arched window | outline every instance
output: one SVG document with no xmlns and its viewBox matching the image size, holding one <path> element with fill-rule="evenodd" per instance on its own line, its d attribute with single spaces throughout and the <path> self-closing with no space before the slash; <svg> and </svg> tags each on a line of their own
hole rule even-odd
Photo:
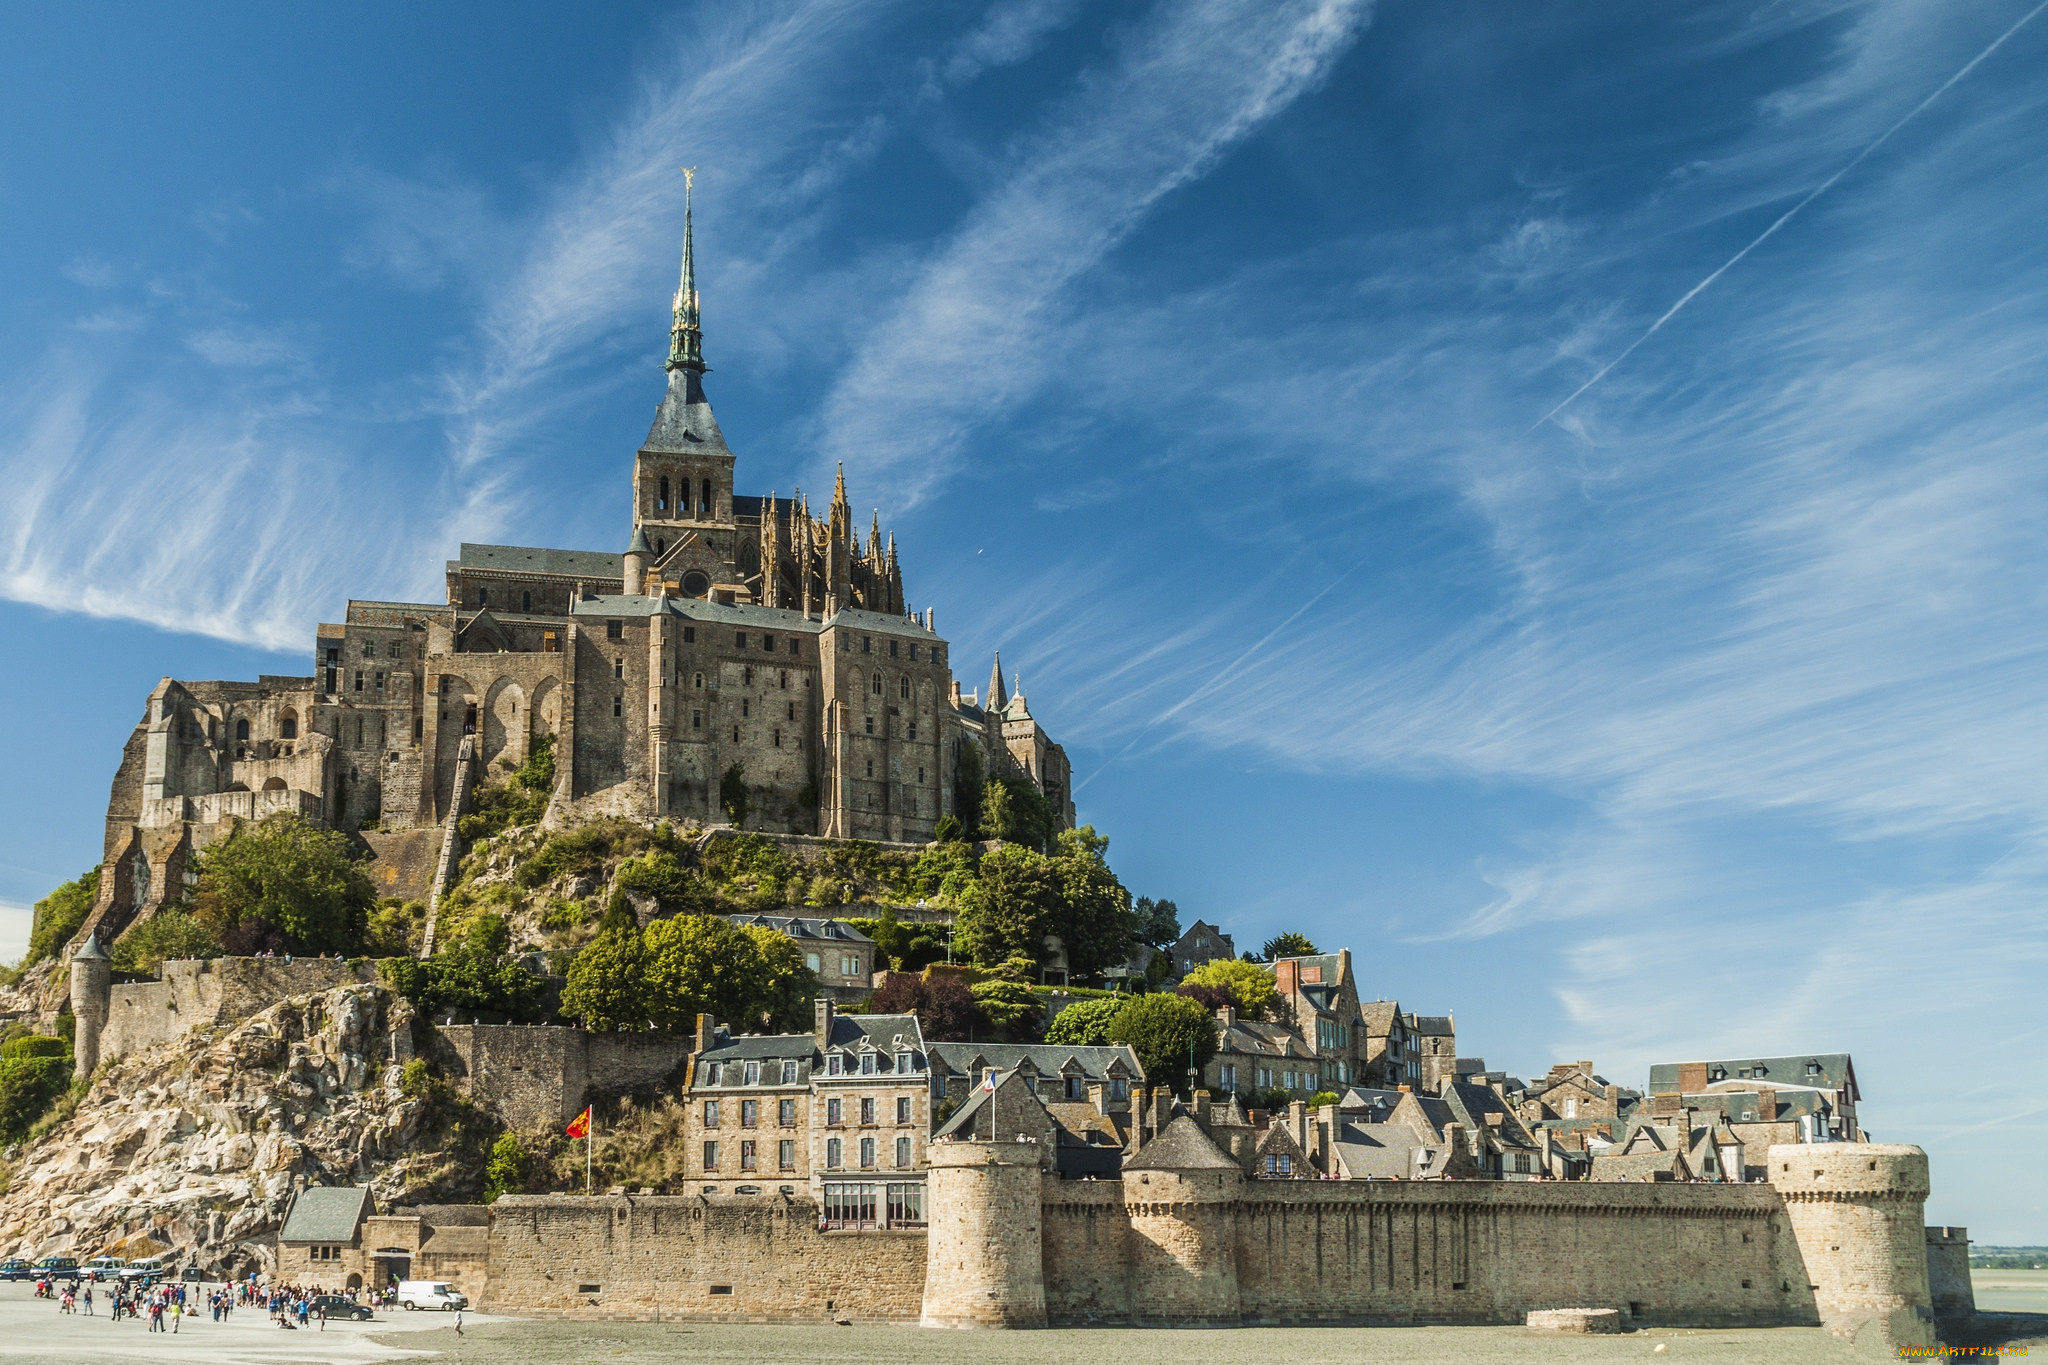
<svg viewBox="0 0 2048 1365">
<path fill-rule="evenodd" d="M 701 482 L 701 502 L 700 511 L 706 515 L 711 515 L 713 507 L 712 481 L 708 478 L 704 478 Z"/>
<path fill-rule="evenodd" d="M 237 741 L 247 741 L 250 736 L 250 727 L 247 718 L 238 718 L 235 724 L 235 737 Z"/>
<path fill-rule="evenodd" d="M 656 558 L 658 559 L 665 555 L 666 543 L 664 538 L 656 538 L 655 547 Z"/>
<path fill-rule="evenodd" d="M 670 495 L 670 482 L 668 476 L 662 476 L 659 481 L 659 488 L 656 506 L 656 510 L 668 510 Z"/>
<path fill-rule="evenodd" d="M 281 714 L 279 729 L 280 738 L 288 740 L 296 739 L 298 734 L 298 720 L 295 710 L 288 708 Z"/>
<path fill-rule="evenodd" d="M 532 609 L 532 594 L 529 590 L 522 592 L 522 611 L 531 613 Z"/>
<path fill-rule="evenodd" d="M 908 700 L 911 696 L 911 686 L 909 678 L 906 676 L 900 680 L 899 689 L 901 699 Z"/>
<path fill-rule="evenodd" d="M 480 586 L 477 591 L 477 602 L 480 607 L 488 604 L 488 590 Z"/>
</svg>

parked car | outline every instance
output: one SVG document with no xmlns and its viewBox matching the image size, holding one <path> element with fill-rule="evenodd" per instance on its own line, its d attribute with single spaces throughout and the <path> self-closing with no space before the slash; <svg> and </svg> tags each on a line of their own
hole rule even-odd
<svg viewBox="0 0 2048 1365">
<path fill-rule="evenodd" d="M 407 1280 L 399 1283 L 396 1300 L 408 1310 L 435 1309 L 449 1311 L 466 1308 L 468 1304 L 467 1297 L 452 1287 L 448 1282 Z"/>
<path fill-rule="evenodd" d="M 124 1281 L 149 1283 L 166 1276 L 171 1272 L 163 1256 L 153 1256 L 131 1261 L 119 1271 L 119 1278 Z"/>
<path fill-rule="evenodd" d="M 370 1321 L 373 1317 L 372 1310 L 367 1306 L 337 1295 L 321 1295 L 312 1300 L 312 1311 L 315 1316 L 323 1316 L 332 1320 Z"/>
<path fill-rule="evenodd" d="M 36 1273 L 33 1264 L 24 1258 L 15 1257 L 0 1263 L 0 1281 L 15 1281 L 35 1278 Z"/>
<path fill-rule="evenodd" d="M 81 1276 L 80 1264 L 77 1258 L 51 1256 L 37 1261 L 32 1268 L 32 1278 L 67 1279 L 76 1282 Z"/>
<path fill-rule="evenodd" d="M 126 1265 L 125 1261 L 118 1257 L 102 1256 L 92 1258 L 86 1261 L 83 1268 L 89 1278 L 95 1281 L 104 1281 L 117 1278 Z"/>
</svg>

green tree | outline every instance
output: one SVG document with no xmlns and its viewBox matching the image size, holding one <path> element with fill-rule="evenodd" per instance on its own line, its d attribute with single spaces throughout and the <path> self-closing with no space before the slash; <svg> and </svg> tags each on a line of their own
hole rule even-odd
<svg viewBox="0 0 2048 1365">
<path fill-rule="evenodd" d="M 1169 948 L 1180 938 L 1183 931 L 1178 919 L 1177 905 L 1171 900 L 1140 897 L 1132 904 L 1138 940 L 1159 951 Z"/>
<path fill-rule="evenodd" d="M 1009 822 L 1010 833 L 1005 837 L 1043 851 L 1050 846 L 1058 829 L 1058 822 L 1048 802 L 1034 781 L 1012 772 L 1002 777 L 1000 783 L 1008 794 Z"/>
<path fill-rule="evenodd" d="M 993 966 L 1013 956 L 1024 956 L 1042 962 L 1045 936 L 1052 931 L 1064 908 L 1051 859 L 1019 845 L 1005 844 L 988 852 L 981 860 L 978 876 L 955 920 L 955 953 L 971 962 Z"/>
<path fill-rule="evenodd" d="M 639 930 L 629 923 L 607 926 L 577 954 L 567 971 L 561 1006 L 563 1015 L 580 1020 L 590 1031 L 638 1031 L 648 1026 L 645 973 L 646 955 Z"/>
<path fill-rule="evenodd" d="M 321 827 L 297 814 L 281 813 L 241 826 L 195 858 L 197 878 L 192 904 L 199 920 L 229 952 L 239 952 L 280 937 L 287 952 L 352 954 L 360 947 L 369 910 L 376 902 L 375 886 L 359 861 L 347 835 Z"/>
<path fill-rule="evenodd" d="M 987 839 L 1006 840 L 1012 837 L 1015 825 L 1012 809 L 1012 800 L 1009 788 L 1000 781 L 990 780 L 984 787 L 980 810 L 979 825 L 982 836 Z"/>
<path fill-rule="evenodd" d="M 54 955 L 76 934 L 88 916 L 97 898 L 101 870 L 95 866 L 76 879 L 62 884 L 34 904 L 28 950 L 18 967 L 25 968 Z"/>
<path fill-rule="evenodd" d="M 1306 1102 L 1311 1110 L 1327 1106 L 1341 1104 L 1341 1097 L 1334 1091 L 1318 1091 Z"/>
<path fill-rule="evenodd" d="M 543 982 L 508 954 L 511 941 L 509 927 L 501 916 L 488 912 L 471 921 L 462 939 L 428 959 L 395 958 L 384 961 L 380 970 L 388 986 L 431 1013 L 444 1011 L 457 1015 L 502 1015 L 511 1022 L 541 1022 L 546 1013 Z"/>
<path fill-rule="evenodd" d="M 1108 866 L 1105 857 L 1109 839 L 1096 833 L 1091 825 L 1059 833 L 1052 868 L 1059 889 L 1060 909 L 1054 916 L 1052 931 L 1059 935 L 1065 948 L 1070 972 L 1089 976 L 1128 960 L 1137 947 L 1136 925 L 1128 892 Z"/>
<path fill-rule="evenodd" d="M 1065 1046 L 1105 1046 L 1111 1042 L 1110 1031 L 1115 1019 L 1132 997 L 1107 997 L 1086 999 L 1067 1005 L 1054 1015 L 1045 1028 L 1044 1042 Z"/>
<path fill-rule="evenodd" d="M 1025 984 L 1007 980 L 989 980 L 970 986 L 970 992 L 981 1015 L 991 1029 L 1000 1033 L 1006 1042 L 1030 1042 L 1037 1038 L 1043 1007 L 1035 993 Z"/>
<path fill-rule="evenodd" d="M 935 840 L 940 843 L 949 843 L 958 841 L 964 838 L 964 826 L 958 817 L 948 813 L 940 818 L 934 829 Z"/>
<path fill-rule="evenodd" d="M 720 916 L 679 916 L 650 923 L 642 934 L 643 951 L 641 1016 L 657 1028 L 685 1032 L 700 1012 L 750 1031 L 794 1026 L 804 1021 L 816 983 L 793 940 L 771 930 L 739 927 Z"/>
<path fill-rule="evenodd" d="M 1261 1017 L 1276 995 L 1276 983 L 1273 971 L 1262 965 L 1224 958 L 1201 964 L 1182 979 L 1182 986 L 1203 986 L 1221 988 L 1229 993 L 1241 1016 L 1254 1019 Z"/>
<path fill-rule="evenodd" d="M 223 952 L 222 945 L 196 916 L 178 910 L 166 909 L 132 926 L 117 939 L 110 953 L 113 968 L 121 971 L 155 975 L 164 960 L 219 957 Z"/>
<path fill-rule="evenodd" d="M 1307 936 L 1297 932 L 1287 931 L 1270 938 L 1262 945 L 1261 955 L 1268 963 L 1287 957 L 1314 956 L 1320 951 Z"/>
<path fill-rule="evenodd" d="M 954 776 L 954 807 L 963 826 L 960 837 L 969 840 L 984 837 L 978 827 L 979 812 L 984 796 L 985 771 L 980 748 L 977 744 L 958 744 Z"/>
<path fill-rule="evenodd" d="M 1213 1018 L 1198 1002 L 1178 995 L 1147 994 L 1130 997 L 1108 1028 L 1110 1042 L 1128 1044 L 1136 1054 L 1151 1084 L 1166 1084 L 1185 1099 L 1191 1092 L 1188 1070 L 1191 1066 L 1199 1071 L 1215 1055 L 1217 1044 Z"/>
<path fill-rule="evenodd" d="M 514 1133 L 504 1132 L 493 1143 L 485 1169 L 483 1203 L 491 1204 L 504 1194 L 522 1192 L 526 1186 L 529 1165 L 528 1156 L 523 1145 Z"/>
</svg>

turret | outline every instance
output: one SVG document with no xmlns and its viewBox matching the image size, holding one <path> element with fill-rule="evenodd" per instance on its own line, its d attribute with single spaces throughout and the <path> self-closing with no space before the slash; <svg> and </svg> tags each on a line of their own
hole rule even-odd
<svg viewBox="0 0 2048 1365">
<path fill-rule="evenodd" d="M 73 1042 L 76 1076 L 89 1077 L 99 1061 L 99 1043 L 109 1012 L 111 982 L 111 962 L 98 942 L 97 933 L 88 936 L 71 960 L 70 998 L 75 1027 Z"/>
<path fill-rule="evenodd" d="M 1811 1142 L 1769 1148 L 1769 1179 L 1785 1202 L 1788 1219 L 1805 1263 L 1823 1325 L 1837 1336 L 1854 1337 L 1874 1323 L 1886 1343 L 1894 1348 L 1935 1346 L 1936 1341 L 1929 1288 L 1924 1203 L 1930 1189 L 1927 1156 L 1918 1146 Z"/>
<path fill-rule="evenodd" d="M 1218 1150 L 1191 1116 L 1176 1116 L 1123 1165 L 1122 1187 L 1131 1229 L 1131 1300 L 1136 1323 L 1176 1326 L 1237 1326 L 1243 1321 L 1236 1267 L 1235 1207 L 1243 1174 L 1238 1163 Z"/>
<path fill-rule="evenodd" d="M 638 596 L 644 594 L 648 569 L 653 559 L 653 553 L 643 527 L 636 527 L 633 538 L 624 556 L 623 593 L 629 596 Z"/>
</svg>

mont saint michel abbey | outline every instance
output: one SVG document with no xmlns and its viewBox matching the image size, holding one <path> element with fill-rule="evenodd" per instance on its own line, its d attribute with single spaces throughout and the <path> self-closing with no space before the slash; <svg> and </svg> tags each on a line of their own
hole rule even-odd
<svg viewBox="0 0 2048 1365">
<path fill-rule="evenodd" d="M 128 744 L 112 790 L 98 921 L 126 921 L 178 895 L 186 855 L 226 821 L 289 809 L 367 836 L 383 857 L 394 833 L 442 828 L 489 765 L 522 762 L 540 737 L 553 735 L 557 777 L 549 815 L 571 819 L 602 814 L 728 824 L 731 797 L 743 793 L 749 830 L 921 843 L 990 774 L 1028 775 L 1064 824 L 1073 823 L 1068 760 L 994 668 L 985 694 L 962 691 L 931 611 L 909 611 L 894 536 L 856 529 L 842 475 L 821 518 L 806 499 L 737 495 L 735 461 L 707 396 L 688 209 L 664 395 L 632 465 L 630 526 L 623 553 L 464 543 L 446 567 L 445 603 L 349 601 L 343 623 L 318 625 L 310 677 L 262 676 L 257 682 L 160 682 Z"/>
</svg>

